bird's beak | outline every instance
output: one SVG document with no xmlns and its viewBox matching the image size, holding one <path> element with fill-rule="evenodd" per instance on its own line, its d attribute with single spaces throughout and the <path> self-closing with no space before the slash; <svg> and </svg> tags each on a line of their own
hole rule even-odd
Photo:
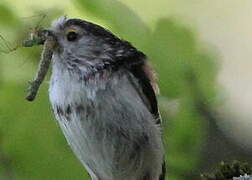
<svg viewBox="0 0 252 180">
<path fill-rule="evenodd" d="M 41 39 L 41 40 L 40 44 L 44 44 L 45 40 L 50 36 L 54 38 L 55 40 L 56 41 L 57 41 L 57 37 L 53 31 L 49 29 L 43 29 L 39 35 L 39 36 Z"/>
</svg>

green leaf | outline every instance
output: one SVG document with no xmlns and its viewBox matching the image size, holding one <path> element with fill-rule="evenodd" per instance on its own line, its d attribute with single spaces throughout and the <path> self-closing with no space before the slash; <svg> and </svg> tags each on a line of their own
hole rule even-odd
<svg viewBox="0 0 252 180">
<path fill-rule="evenodd" d="M 18 26 L 20 23 L 19 19 L 15 13 L 9 8 L 3 4 L 0 4 L 0 25 L 2 25 L 10 27 L 18 27 Z"/>
</svg>

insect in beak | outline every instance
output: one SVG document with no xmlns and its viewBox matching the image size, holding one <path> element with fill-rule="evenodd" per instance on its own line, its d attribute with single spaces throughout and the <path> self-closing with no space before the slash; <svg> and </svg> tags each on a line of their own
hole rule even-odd
<svg viewBox="0 0 252 180">
<path fill-rule="evenodd" d="M 50 30 L 46 29 L 42 29 L 41 27 L 41 29 L 34 31 L 33 29 L 31 32 L 28 39 L 24 40 L 22 44 L 23 47 L 30 47 L 38 45 L 43 45 L 46 40 L 48 36 L 53 36 L 55 37 L 54 33 Z"/>
<path fill-rule="evenodd" d="M 54 48 L 57 46 L 57 41 L 55 36 L 53 32 L 49 30 L 45 29 L 39 29 L 38 31 L 32 32 L 31 33 L 31 34 L 27 40 L 23 41 L 23 47 L 30 47 L 39 45 L 43 45 L 43 50 L 41 55 L 41 59 L 39 65 L 36 76 L 32 82 L 30 82 L 30 86 L 28 90 L 28 94 L 26 98 L 29 101 L 33 101 L 35 98 L 38 90 L 46 75 L 48 71 L 53 53 Z"/>
</svg>

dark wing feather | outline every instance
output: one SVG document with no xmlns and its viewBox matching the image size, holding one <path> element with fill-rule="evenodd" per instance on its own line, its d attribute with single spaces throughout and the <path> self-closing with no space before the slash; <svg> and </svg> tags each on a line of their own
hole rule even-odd
<svg viewBox="0 0 252 180">
<path fill-rule="evenodd" d="M 156 87 L 153 87 L 155 83 L 153 78 L 154 76 L 152 71 L 148 64 L 138 64 L 133 66 L 130 67 L 130 71 L 133 75 L 138 81 L 137 84 L 132 80 L 131 81 L 133 85 L 139 93 L 139 95 L 142 99 L 146 106 L 153 115 L 156 121 L 156 124 L 159 124 L 160 126 L 161 120 L 159 112 L 156 96 L 154 89 Z M 140 86 L 141 89 L 139 89 L 139 84 Z"/>
<path fill-rule="evenodd" d="M 159 180 L 165 180 L 166 170 L 166 166 L 165 161 L 164 159 L 162 166 L 162 172 L 159 177 Z"/>
</svg>

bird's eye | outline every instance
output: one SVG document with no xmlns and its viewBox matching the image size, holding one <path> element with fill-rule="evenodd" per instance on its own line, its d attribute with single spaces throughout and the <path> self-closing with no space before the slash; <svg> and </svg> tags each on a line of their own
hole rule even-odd
<svg viewBox="0 0 252 180">
<path fill-rule="evenodd" d="M 77 33 L 72 31 L 73 32 L 68 32 L 67 35 L 67 40 L 70 41 L 75 41 L 77 39 L 78 35 Z"/>
</svg>

